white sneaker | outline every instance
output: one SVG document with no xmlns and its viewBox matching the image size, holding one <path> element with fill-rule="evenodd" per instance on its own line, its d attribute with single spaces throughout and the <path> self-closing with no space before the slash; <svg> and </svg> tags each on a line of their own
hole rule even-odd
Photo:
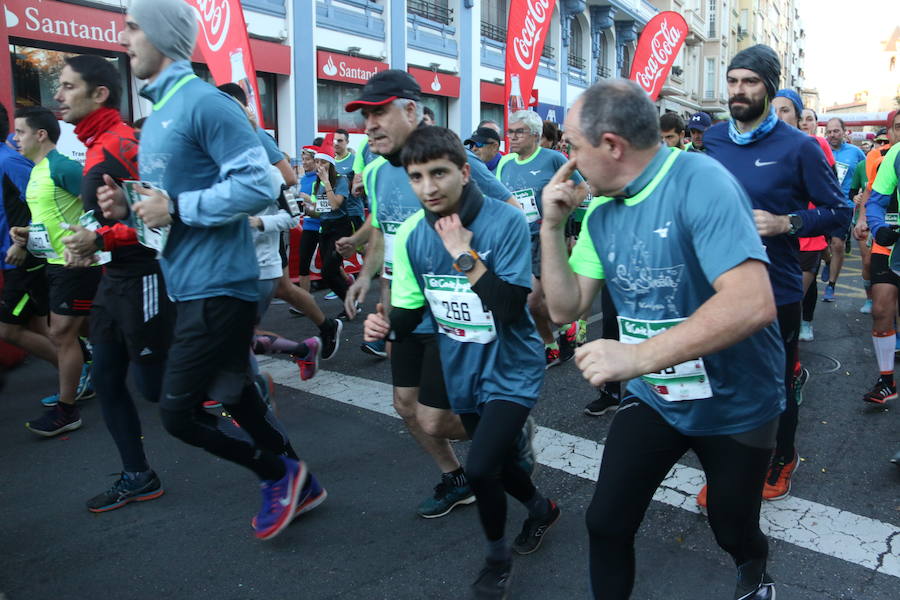
<svg viewBox="0 0 900 600">
<path fill-rule="evenodd" d="M 872 300 L 867 299 L 864 304 L 860 307 L 859 312 L 863 314 L 871 314 L 872 310 Z"/>
<path fill-rule="evenodd" d="M 814 339 L 812 323 L 805 321 L 801 321 L 801 324 L 799 336 L 799 340 L 807 342 L 812 341 Z"/>
</svg>

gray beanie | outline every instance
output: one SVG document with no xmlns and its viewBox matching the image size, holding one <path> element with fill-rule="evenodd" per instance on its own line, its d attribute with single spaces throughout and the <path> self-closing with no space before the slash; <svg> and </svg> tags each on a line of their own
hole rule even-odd
<svg viewBox="0 0 900 600">
<path fill-rule="evenodd" d="M 195 10 L 183 0 L 131 0 L 128 13 L 146 34 L 150 42 L 164 55 L 174 60 L 190 60 L 194 49 L 197 33 L 197 22 Z"/>
<path fill-rule="evenodd" d="M 726 72 L 741 68 L 753 71 L 759 75 L 764 83 L 770 100 L 774 98 L 779 85 L 781 74 L 781 65 L 778 56 L 772 48 L 763 44 L 758 44 L 743 50 L 735 55 L 728 66 Z"/>
</svg>

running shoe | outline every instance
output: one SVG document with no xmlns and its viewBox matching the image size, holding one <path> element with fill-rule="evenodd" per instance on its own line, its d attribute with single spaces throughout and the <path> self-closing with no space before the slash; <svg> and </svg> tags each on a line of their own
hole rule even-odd
<svg viewBox="0 0 900 600">
<path fill-rule="evenodd" d="M 203 408 L 208 409 L 214 409 L 219 408 L 223 405 L 220 401 L 214 400 L 207 400 L 202 403 Z"/>
<path fill-rule="evenodd" d="M 338 319 L 327 319 L 320 328 L 320 338 L 322 342 L 322 360 L 328 360 L 334 356 L 338 350 L 340 345 L 340 337 L 344 326 L 342 321 Z"/>
<path fill-rule="evenodd" d="M 309 472 L 305 486 L 301 492 L 293 518 L 294 520 L 301 515 L 311 511 L 323 503 L 327 498 L 327 493 L 326 488 L 322 487 L 314 475 Z"/>
<path fill-rule="evenodd" d="M 561 364 L 560 356 L 560 352 L 559 348 L 552 348 L 548 346 L 545 346 L 545 354 L 546 364 L 545 368 L 548 369 L 555 366 Z"/>
<path fill-rule="evenodd" d="M 332 291 L 328 292 L 330 293 L 325 294 L 324 299 L 327 300 L 334 300 L 338 298 L 337 294 Z"/>
<path fill-rule="evenodd" d="M 88 362 L 83 364 L 81 373 L 75 396 L 76 401 L 91 399 L 96 395 L 92 385 L 92 379 L 91 375 L 92 363 Z"/>
<path fill-rule="evenodd" d="M 289 314 L 293 316 L 305 317 L 306 316 L 305 312 L 299 309 L 292 306 L 291 305 L 288 309 Z"/>
<path fill-rule="evenodd" d="M 59 393 L 42 398 L 41 400 L 41 404 L 46 407 L 52 407 L 57 405 L 59 401 Z"/>
<path fill-rule="evenodd" d="M 820 276 L 820 280 L 824 283 L 828 283 L 830 279 L 830 262 L 824 262 L 823 268 Z"/>
<path fill-rule="evenodd" d="M 889 400 L 893 400 L 897 398 L 896 384 L 892 385 L 886 383 L 882 377 L 879 377 L 872 389 L 863 396 L 863 401 L 876 404 L 882 405 L 886 404 Z"/>
<path fill-rule="evenodd" d="M 301 380 L 305 381 L 314 377 L 319 367 L 319 363 L 322 353 L 322 340 L 316 336 L 303 341 L 308 350 L 307 355 L 302 358 L 294 358 L 300 370 L 300 376 Z"/>
<path fill-rule="evenodd" d="M 508 560 L 507 561 L 497 562 L 486 560 L 485 565 L 472 585 L 473 597 L 477 600 L 504 600 L 508 597 L 512 568 L 512 561 Z"/>
<path fill-rule="evenodd" d="M 526 420 L 515 441 L 516 453 L 516 464 L 531 476 L 533 475 L 536 467 L 536 455 L 533 444 L 533 441 L 536 429 L 536 424 L 533 417 L 529 415 Z"/>
<path fill-rule="evenodd" d="M 468 485 L 461 487 L 453 485 L 452 481 L 442 476 L 442 481 L 435 486 L 433 496 L 426 499 L 418 506 L 417 511 L 418 516 L 428 519 L 438 518 L 446 515 L 458 506 L 472 504 L 476 501 L 474 493 Z"/>
<path fill-rule="evenodd" d="M 587 321 L 584 319 L 579 319 L 576 324 L 577 324 L 577 329 L 576 333 L 575 342 L 576 347 L 579 347 L 586 343 L 587 333 Z"/>
<path fill-rule="evenodd" d="M 767 572 L 763 576 L 763 580 L 757 589 L 747 594 L 741 595 L 737 591 L 735 597 L 739 600 L 776 600 L 775 586 L 774 582 Z"/>
<path fill-rule="evenodd" d="M 568 325 L 561 328 L 559 333 L 563 334 L 570 344 L 575 345 L 578 331 L 578 321 L 574 321 Z"/>
<path fill-rule="evenodd" d="M 550 509 L 543 517 L 529 517 L 524 522 L 522 530 L 513 543 L 512 548 L 517 554 L 524 555 L 530 554 L 536 551 L 539 547 L 547 530 L 557 522 L 561 515 L 561 511 L 553 501 L 549 500 Z"/>
<path fill-rule="evenodd" d="M 363 352 L 381 358 L 387 358 L 386 343 L 383 339 L 375 342 L 364 342 L 360 347 Z"/>
<path fill-rule="evenodd" d="M 598 417 L 611 411 L 617 411 L 619 404 L 618 398 L 604 388 L 600 388 L 599 397 L 587 405 L 584 409 L 584 414 L 591 416 Z"/>
<path fill-rule="evenodd" d="M 349 316 L 344 308 L 337 314 L 335 318 L 342 320 L 349 320 Z M 355 306 L 357 315 L 359 313 L 362 307 L 358 301 Z"/>
<path fill-rule="evenodd" d="M 794 376 L 793 387 L 796 402 L 799 407 L 803 402 L 803 396 L 802 392 L 804 387 L 810 378 L 810 372 L 804 367 L 802 367 L 798 375 Z"/>
<path fill-rule="evenodd" d="M 575 349 L 574 341 L 570 341 L 567 334 L 563 333 L 558 336 L 557 343 L 559 350 L 559 363 L 563 363 L 569 361 L 574 357 Z"/>
<path fill-rule="evenodd" d="M 798 465 L 799 458 L 796 450 L 793 459 L 789 462 L 785 462 L 783 458 L 774 458 L 765 481 L 762 496 L 764 500 L 778 500 L 786 497 L 790 494 L 792 476 Z"/>
<path fill-rule="evenodd" d="M 704 508 L 708 508 L 707 498 L 708 488 L 708 484 L 704 484 L 696 498 L 696 503 L 698 507 Z"/>
<path fill-rule="evenodd" d="M 867 299 L 861 307 L 860 306 L 859 312 L 863 314 L 871 314 L 872 310 L 872 301 L 871 299 Z"/>
<path fill-rule="evenodd" d="M 43 437 L 52 437 L 65 432 L 76 430 L 82 426 L 82 422 L 77 405 L 70 410 L 66 410 L 60 404 L 48 409 L 39 419 L 27 422 L 25 426 L 34 433 Z"/>
<path fill-rule="evenodd" d="M 110 489 L 86 501 L 88 510 L 95 513 L 105 512 L 119 508 L 131 502 L 137 502 L 150 500 L 158 498 L 164 494 L 164 490 L 157 475 L 151 470 L 140 474 L 136 477 L 132 477 L 123 472 Z"/>
<path fill-rule="evenodd" d="M 799 336 L 799 341 L 807 342 L 812 341 L 814 338 L 812 322 L 806 321 L 801 321 Z"/>
<path fill-rule="evenodd" d="M 822 301 L 825 302 L 835 302 L 835 288 L 832 284 L 827 284 L 825 289 Z"/>
<path fill-rule="evenodd" d="M 258 539 L 270 539 L 276 536 L 291 522 L 300 497 L 300 492 L 304 486 L 308 475 L 305 463 L 285 457 L 279 457 L 284 464 L 286 471 L 284 477 L 275 481 L 264 481 L 259 484 L 262 496 L 262 505 L 254 523 L 255 534 Z"/>
<path fill-rule="evenodd" d="M 891 459 L 891 462 L 899 466 L 900 466 L 900 451 L 899 449 Z"/>
</svg>

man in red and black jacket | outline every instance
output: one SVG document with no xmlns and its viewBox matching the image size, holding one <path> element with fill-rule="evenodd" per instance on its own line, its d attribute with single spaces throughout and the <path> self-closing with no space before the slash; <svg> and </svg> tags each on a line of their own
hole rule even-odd
<svg viewBox="0 0 900 600">
<path fill-rule="evenodd" d="M 124 123 L 118 110 L 122 94 L 121 76 L 110 62 L 97 56 L 82 55 L 68 58 L 60 75 L 58 100 L 62 119 L 76 125 L 75 133 L 88 149 L 80 196 L 86 212 L 93 210 L 100 227 L 94 232 L 76 225 L 74 234 L 65 238 L 67 266 L 84 266 L 95 262 L 95 252 L 108 250 L 111 254 L 93 303 L 90 325 L 90 336 L 93 347 L 93 384 L 101 403 L 106 424 L 117 446 L 123 465 L 121 476 L 110 489 L 89 500 L 86 505 L 91 512 L 102 512 L 118 508 L 130 502 L 155 499 L 164 493 L 158 476 L 151 470 L 143 449 L 141 427 L 136 408 L 126 385 L 126 379 L 130 366 L 139 391 L 146 400 L 155 402 L 159 400 L 166 356 L 170 341 L 174 314 L 165 287 L 155 250 L 139 244 L 134 230 L 121 223 L 104 219 L 96 197 L 99 188 L 129 179 L 138 179 L 138 143 L 133 129 Z"/>
</svg>

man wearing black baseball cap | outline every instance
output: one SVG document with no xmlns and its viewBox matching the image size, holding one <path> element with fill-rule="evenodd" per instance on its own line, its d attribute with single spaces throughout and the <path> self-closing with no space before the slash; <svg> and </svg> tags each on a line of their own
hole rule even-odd
<svg viewBox="0 0 900 600">
<path fill-rule="evenodd" d="M 464 145 L 483 161 L 490 171 L 494 171 L 502 155 L 499 153 L 500 143 L 500 137 L 498 132 L 494 129 L 490 127 L 479 127 L 469 138 L 464 141 Z"/>
<path fill-rule="evenodd" d="M 710 116 L 704 112 L 697 112 L 691 116 L 687 125 L 691 139 L 691 143 L 684 149 L 689 152 L 707 152 L 703 143 L 703 136 L 705 132 L 712 124 Z"/>
</svg>

